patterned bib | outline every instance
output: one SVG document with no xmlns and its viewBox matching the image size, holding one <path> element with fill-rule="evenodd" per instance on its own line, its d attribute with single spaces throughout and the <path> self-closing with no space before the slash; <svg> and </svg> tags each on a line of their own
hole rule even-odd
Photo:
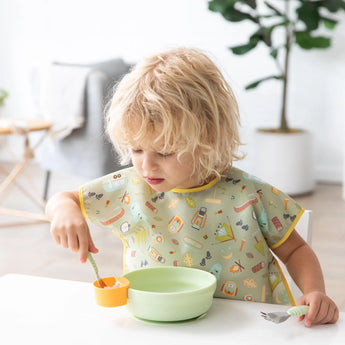
<svg viewBox="0 0 345 345">
<path fill-rule="evenodd" d="M 211 272 L 217 279 L 216 297 L 282 304 L 294 304 L 290 290 L 276 260 L 271 251 L 280 245 L 288 238 L 304 211 L 295 201 L 277 189 L 240 170 L 235 168 L 204 186 L 190 189 L 174 189 L 168 192 L 156 192 L 144 181 L 140 179 L 133 168 L 128 168 L 87 183 L 80 188 L 80 200 L 83 213 L 87 219 L 99 226 L 111 230 L 122 239 L 124 246 L 124 271 L 128 272 L 138 269 L 163 265 L 193 267 Z"/>
</svg>

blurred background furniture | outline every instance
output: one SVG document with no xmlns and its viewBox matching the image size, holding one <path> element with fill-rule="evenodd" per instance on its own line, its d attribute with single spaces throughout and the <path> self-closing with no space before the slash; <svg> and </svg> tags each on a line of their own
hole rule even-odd
<svg viewBox="0 0 345 345">
<path fill-rule="evenodd" d="M 8 194 L 11 187 L 15 186 L 33 202 L 41 208 L 42 212 L 40 213 L 35 213 L 24 210 L 0 207 L 0 214 L 3 215 L 26 218 L 36 222 L 46 222 L 47 219 L 44 213 L 45 202 L 40 193 L 37 189 L 28 175 L 26 175 L 25 171 L 29 163 L 35 156 L 35 151 L 42 143 L 50 129 L 52 124 L 46 121 L 38 119 L 4 118 L 0 119 L 0 144 L 2 148 L 6 150 L 12 160 L 13 166 L 11 170 L 7 171 L 4 167 L 0 166 L 0 172 L 5 176 L 4 180 L 0 183 L 0 199 L 2 203 Z M 2 137 L 7 135 L 14 135 L 21 136 L 23 140 L 23 148 L 22 155 L 19 159 Z M 29 136 L 31 132 L 40 132 L 40 138 L 33 144 L 31 144 Z M 26 178 L 24 187 L 18 180 L 19 176 Z"/>
<path fill-rule="evenodd" d="M 95 64 L 86 65 L 54 64 L 65 67 L 76 67 L 89 68 L 85 88 L 85 97 L 84 101 L 85 119 L 84 124 L 79 128 L 74 129 L 69 135 L 60 140 L 47 140 L 41 147 L 38 157 L 39 164 L 47 171 L 44 192 L 44 199 L 48 198 L 49 184 L 52 172 L 56 171 L 88 178 L 92 179 L 112 172 L 122 168 L 118 161 L 117 157 L 112 148 L 111 144 L 104 135 L 104 110 L 107 103 L 110 100 L 114 87 L 129 70 L 132 65 L 125 63 L 121 58 L 115 59 Z"/>
</svg>

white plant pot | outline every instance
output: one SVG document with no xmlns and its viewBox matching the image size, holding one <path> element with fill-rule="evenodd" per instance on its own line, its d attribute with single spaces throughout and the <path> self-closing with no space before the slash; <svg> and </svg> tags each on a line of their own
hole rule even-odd
<svg viewBox="0 0 345 345">
<path fill-rule="evenodd" d="M 315 183 L 313 173 L 312 135 L 306 131 L 297 131 L 294 133 L 281 133 L 258 130 L 255 133 L 255 145 L 253 161 L 254 163 L 253 174 L 289 195 L 298 195 L 308 193 L 314 191 Z"/>
</svg>

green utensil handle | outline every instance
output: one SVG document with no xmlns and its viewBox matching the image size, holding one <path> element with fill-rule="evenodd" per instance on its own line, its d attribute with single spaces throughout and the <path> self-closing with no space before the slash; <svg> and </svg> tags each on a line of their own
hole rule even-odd
<svg viewBox="0 0 345 345">
<path fill-rule="evenodd" d="M 94 259 L 90 252 L 88 252 L 88 259 L 95 272 L 98 279 L 99 279 L 99 273 L 98 268 Z"/>
<path fill-rule="evenodd" d="M 288 314 L 292 316 L 300 316 L 308 314 L 309 306 L 305 305 L 299 305 L 301 306 L 297 306 L 290 308 L 287 312 Z"/>
</svg>

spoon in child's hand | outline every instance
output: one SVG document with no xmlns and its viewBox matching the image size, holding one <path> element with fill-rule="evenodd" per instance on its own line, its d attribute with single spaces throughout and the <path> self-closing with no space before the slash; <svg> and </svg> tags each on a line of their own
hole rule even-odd
<svg viewBox="0 0 345 345">
<path fill-rule="evenodd" d="M 94 259 L 91 253 L 89 252 L 88 251 L 88 256 L 87 258 L 93 268 L 96 275 L 97 280 L 99 285 L 99 287 L 104 288 L 106 287 L 106 285 L 100 277 L 99 273 L 98 268 Z"/>
<path fill-rule="evenodd" d="M 98 268 L 94 259 L 91 253 L 89 251 L 88 253 L 88 260 L 92 266 L 96 275 L 97 280 L 100 288 L 106 288 L 107 286 L 104 282 L 100 277 Z M 120 282 L 118 281 L 116 277 L 114 277 L 115 279 L 115 283 L 113 287 L 112 285 L 112 288 L 116 288 L 120 286 Z"/>
</svg>

